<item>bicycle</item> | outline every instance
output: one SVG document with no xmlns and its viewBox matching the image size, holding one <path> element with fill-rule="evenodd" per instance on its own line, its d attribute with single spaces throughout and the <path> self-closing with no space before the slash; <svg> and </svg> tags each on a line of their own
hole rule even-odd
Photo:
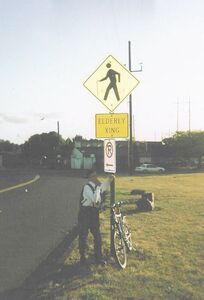
<svg viewBox="0 0 204 300">
<path fill-rule="evenodd" d="M 127 263 L 127 251 L 131 251 L 133 248 L 131 234 L 131 232 L 126 222 L 126 218 L 123 214 L 122 216 L 121 208 L 122 202 L 116 202 L 118 203 L 114 203 L 111 207 L 112 219 L 112 230 L 114 231 L 113 236 L 113 246 L 114 254 L 116 261 L 119 265 L 120 267 L 124 269 L 126 267 Z"/>
</svg>

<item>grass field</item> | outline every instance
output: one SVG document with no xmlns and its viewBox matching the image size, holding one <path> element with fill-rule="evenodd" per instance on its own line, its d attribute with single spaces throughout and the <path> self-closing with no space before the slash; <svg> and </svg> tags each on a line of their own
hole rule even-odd
<svg viewBox="0 0 204 300">
<path fill-rule="evenodd" d="M 110 234 L 109 211 L 107 210 L 101 214 L 101 226 L 104 254 L 109 264 L 105 267 L 96 266 L 92 263 L 93 257 L 92 237 L 89 236 L 90 245 L 88 251 L 90 259 L 90 264 L 88 268 L 84 268 L 79 265 L 78 246 L 77 238 L 73 243 L 70 253 L 61 259 L 61 265 L 57 271 L 59 276 L 55 275 L 41 295 L 43 299 L 88 299 L 122 299 L 148 299 L 184 299 L 204 299 L 204 198 L 204 173 L 195 173 L 193 174 L 183 174 L 152 176 L 116 177 L 116 199 L 124 201 L 123 211 L 132 230 L 132 236 L 136 250 L 128 254 L 128 266 L 123 270 L 119 269 L 110 254 Z M 151 212 L 140 213 L 136 212 L 135 196 L 130 195 L 130 191 L 137 188 L 153 192 L 155 196 L 155 210 Z"/>
</svg>

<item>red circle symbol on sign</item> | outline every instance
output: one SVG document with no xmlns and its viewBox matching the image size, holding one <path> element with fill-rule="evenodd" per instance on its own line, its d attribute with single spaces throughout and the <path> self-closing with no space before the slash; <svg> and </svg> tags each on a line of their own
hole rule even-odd
<svg viewBox="0 0 204 300">
<path fill-rule="evenodd" d="M 105 148 L 106 154 L 106 156 L 109 158 L 111 158 L 113 154 L 113 146 L 111 142 L 108 142 L 106 145 L 106 150 Z"/>
</svg>

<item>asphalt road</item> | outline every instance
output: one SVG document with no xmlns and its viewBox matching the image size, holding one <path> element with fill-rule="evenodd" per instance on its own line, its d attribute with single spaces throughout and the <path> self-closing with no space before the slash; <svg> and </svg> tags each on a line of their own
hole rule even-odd
<svg viewBox="0 0 204 300">
<path fill-rule="evenodd" d="M 65 237 L 77 221 L 77 216 L 78 206 L 81 188 L 85 180 L 84 178 L 71 177 L 59 172 L 48 174 L 40 174 L 40 179 L 28 185 L 19 187 L 19 188 L 0 193 L 0 292 L 18 287 L 37 267 L 48 255 Z M 5 175 L 0 175 L 0 191 L 4 188 L 28 181 L 38 174 L 24 172 L 23 174 L 15 172 L 15 174 Z"/>
</svg>

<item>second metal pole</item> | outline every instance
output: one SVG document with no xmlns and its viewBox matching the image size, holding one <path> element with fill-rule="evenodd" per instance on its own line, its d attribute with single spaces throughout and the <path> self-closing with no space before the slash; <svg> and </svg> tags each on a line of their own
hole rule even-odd
<svg viewBox="0 0 204 300">
<path fill-rule="evenodd" d="M 129 175 L 133 175 L 133 149 L 132 132 L 132 94 L 130 94 L 129 97 L 129 161 L 128 159 L 129 167 Z M 131 43 L 129 40 L 128 44 L 129 68 L 130 73 L 131 71 Z"/>
</svg>

